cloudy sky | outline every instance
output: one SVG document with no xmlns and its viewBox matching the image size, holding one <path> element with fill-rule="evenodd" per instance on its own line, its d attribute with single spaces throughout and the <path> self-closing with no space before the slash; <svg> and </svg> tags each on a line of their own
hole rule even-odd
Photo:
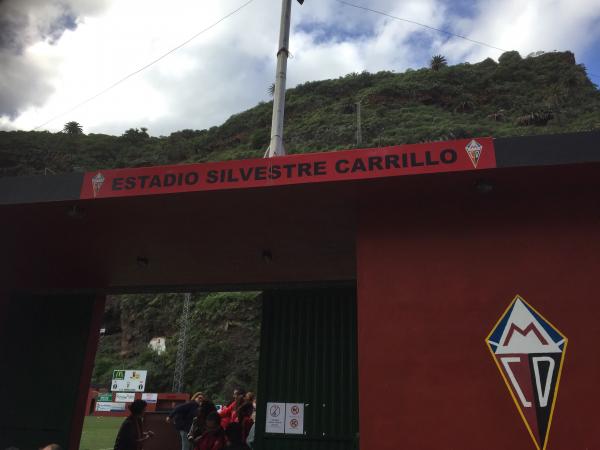
<svg viewBox="0 0 600 450">
<path fill-rule="evenodd" d="M 240 11 L 157 63 L 75 110 L 61 115 L 172 49 L 249 1 L 240 0 L 0 0 L 0 129 L 45 129 L 59 132 L 66 121 L 75 120 L 82 124 L 86 133 L 121 134 L 130 127 L 147 127 L 152 135 L 166 135 L 185 128 L 201 129 L 220 124 L 230 115 L 270 99 L 266 89 L 273 82 L 281 0 L 254 0 Z M 335 0 L 306 0 L 303 6 L 293 5 L 288 87 L 311 80 L 337 77 L 351 72 L 389 70 L 401 71 L 425 66 L 433 54 L 444 54 L 451 64 L 465 61 L 477 62 L 489 56 L 496 59 L 502 52 L 387 17 L 344 5 Z M 517 50 L 524 56 L 534 51 L 572 50 L 600 85 L 600 0 L 346 0 L 352 3 L 447 30 L 504 49 Z"/>
</svg>

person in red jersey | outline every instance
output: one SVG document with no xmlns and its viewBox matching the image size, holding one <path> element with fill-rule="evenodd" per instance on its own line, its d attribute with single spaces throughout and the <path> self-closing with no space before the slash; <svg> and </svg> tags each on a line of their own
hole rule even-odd
<svg viewBox="0 0 600 450">
<path fill-rule="evenodd" d="M 205 431 L 197 441 L 194 450 L 222 450 L 225 446 L 225 439 L 223 430 L 221 427 L 221 418 L 218 413 L 212 412 L 206 417 Z"/>
<path fill-rule="evenodd" d="M 240 406 L 244 403 L 244 399 L 246 392 L 244 389 L 239 388 L 234 390 L 233 395 L 233 401 L 226 407 L 220 410 L 219 413 L 222 419 L 221 425 L 225 430 L 229 424 L 238 422 L 237 411 Z"/>
</svg>

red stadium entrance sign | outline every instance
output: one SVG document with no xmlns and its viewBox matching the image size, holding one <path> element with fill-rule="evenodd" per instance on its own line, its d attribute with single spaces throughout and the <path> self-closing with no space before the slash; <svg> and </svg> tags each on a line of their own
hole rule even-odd
<svg viewBox="0 0 600 450">
<path fill-rule="evenodd" d="M 289 185 L 294 184 L 365 179 L 436 173 L 489 169 L 497 167 L 492 137 L 444 142 L 439 142 L 372 149 L 296 155 L 277 158 L 246 160 L 199 164 L 108 170 L 86 173 L 81 190 L 81 199 L 104 198 L 230 189 Z"/>
</svg>

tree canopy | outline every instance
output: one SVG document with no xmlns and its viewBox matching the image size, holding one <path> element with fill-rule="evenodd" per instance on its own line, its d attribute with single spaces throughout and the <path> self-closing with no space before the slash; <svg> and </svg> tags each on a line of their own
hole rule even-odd
<svg viewBox="0 0 600 450">
<path fill-rule="evenodd" d="M 430 68 L 435 71 L 437 71 L 444 67 L 447 67 L 447 61 L 445 57 L 441 55 L 435 55 L 431 58 L 430 63 Z"/>
<path fill-rule="evenodd" d="M 72 135 L 79 135 L 83 134 L 83 129 L 81 125 L 78 122 L 74 121 L 70 121 L 65 124 L 63 129 L 63 133 L 69 134 Z"/>
</svg>

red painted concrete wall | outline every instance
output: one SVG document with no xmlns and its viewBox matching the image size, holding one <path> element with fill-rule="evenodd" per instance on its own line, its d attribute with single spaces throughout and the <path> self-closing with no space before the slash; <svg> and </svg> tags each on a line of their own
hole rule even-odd
<svg viewBox="0 0 600 450">
<path fill-rule="evenodd" d="M 434 449 L 486 450 L 527 449 L 535 448 L 484 342 L 486 337 L 515 295 L 519 294 L 570 338 L 547 449 L 600 449 L 597 414 L 600 397 L 600 282 L 600 205 L 597 199 L 597 183 L 585 186 L 566 172 L 563 177 L 554 178 L 555 188 L 548 190 L 537 174 L 521 171 L 506 179 L 500 179 L 489 195 L 478 194 L 471 179 L 453 180 L 452 184 L 430 177 L 436 196 L 415 191 L 409 195 L 365 200 L 361 211 L 357 249 L 358 279 L 358 328 L 361 450 Z"/>
</svg>

